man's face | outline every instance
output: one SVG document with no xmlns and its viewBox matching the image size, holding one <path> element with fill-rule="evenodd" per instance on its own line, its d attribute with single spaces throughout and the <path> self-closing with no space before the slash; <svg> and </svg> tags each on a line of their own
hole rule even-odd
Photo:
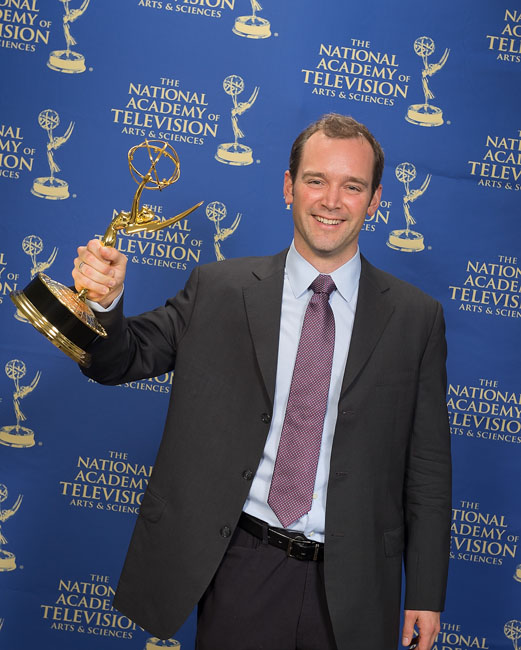
<svg viewBox="0 0 521 650">
<path fill-rule="evenodd" d="M 381 197 L 381 185 L 373 194 L 371 189 L 374 155 L 371 145 L 362 137 L 346 139 L 330 138 L 320 131 L 311 136 L 304 145 L 296 179 L 293 183 L 288 170 L 284 174 L 284 196 L 287 203 L 293 203 L 294 237 L 296 250 L 320 272 L 329 273 L 344 264 L 356 253 L 359 233 L 362 227 L 366 214 L 374 215 Z"/>
</svg>

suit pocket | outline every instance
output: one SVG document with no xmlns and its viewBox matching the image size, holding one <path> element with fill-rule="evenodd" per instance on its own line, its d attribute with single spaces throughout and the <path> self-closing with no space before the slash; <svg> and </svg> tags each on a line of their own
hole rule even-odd
<svg viewBox="0 0 521 650">
<path fill-rule="evenodd" d="M 405 545 L 405 534 L 404 525 L 389 531 L 384 531 L 384 544 L 385 554 L 388 558 L 403 553 Z"/>
<path fill-rule="evenodd" d="M 166 501 L 162 498 L 147 488 L 140 507 L 140 516 L 152 523 L 155 523 L 159 521 L 162 515 L 166 505 Z"/>
</svg>

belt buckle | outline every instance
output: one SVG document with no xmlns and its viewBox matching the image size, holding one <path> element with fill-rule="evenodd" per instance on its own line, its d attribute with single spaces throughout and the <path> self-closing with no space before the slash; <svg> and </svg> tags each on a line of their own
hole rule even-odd
<svg viewBox="0 0 521 650">
<path fill-rule="evenodd" d="M 286 552 L 287 557 L 295 557 L 291 554 L 294 541 L 294 538 L 289 537 L 289 542 L 287 547 Z M 299 558 L 294 558 L 297 559 Z"/>
<path fill-rule="evenodd" d="M 288 548 L 286 549 L 286 553 L 287 557 L 291 557 L 295 559 L 296 560 L 298 560 L 303 559 L 298 557 L 292 553 L 293 549 L 293 544 L 297 541 L 294 537 L 290 537 L 289 540 Z"/>
<path fill-rule="evenodd" d="M 292 555 L 293 545 L 299 543 L 305 545 L 303 549 L 308 548 L 313 544 L 314 550 L 312 561 L 316 561 L 317 560 L 320 547 L 320 544 L 316 542 L 312 542 L 311 540 L 288 537 L 289 541 L 286 551 L 287 557 L 291 557 L 295 559 L 301 560 L 306 559 L 293 554 Z"/>
</svg>

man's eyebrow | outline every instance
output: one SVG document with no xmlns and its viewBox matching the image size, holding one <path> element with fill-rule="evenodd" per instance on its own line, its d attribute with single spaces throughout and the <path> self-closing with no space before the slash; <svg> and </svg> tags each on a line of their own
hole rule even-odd
<svg viewBox="0 0 521 650">
<path fill-rule="evenodd" d="M 316 177 L 325 179 L 327 177 L 324 173 L 311 170 L 307 170 L 302 173 L 302 178 L 305 179 L 309 177 Z M 357 183 L 365 187 L 369 187 L 369 182 L 364 179 L 353 176 L 348 176 L 343 180 L 346 182 L 352 182 Z"/>
</svg>

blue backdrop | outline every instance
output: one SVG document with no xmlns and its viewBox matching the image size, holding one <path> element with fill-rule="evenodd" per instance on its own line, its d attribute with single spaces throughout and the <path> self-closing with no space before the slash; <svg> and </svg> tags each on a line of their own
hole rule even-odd
<svg viewBox="0 0 521 650">
<path fill-rule="evenodd" d="M 326 111 L 344 112 L 369 125 L 387 153 L 381 209 L 364 225 L 360 248 L 373 263 L 423 288 L 443 303 L 447 322 L 450 413 L 455 473 L 452 555 L 448 601 L 436 650 L 519 648 L 521 641 L 521 504 L 518 475 L 521 460 L 520 275 L 521 126 L 518 113 L 521 54 L 521 7 L 513 0 L 413 2 L 314 0 L 187 0 L 0 0 L 2 91 L 0 99 L 0 327 L 0 645 L 7 650 L 122 648 L 140 650 L 163 646 L 109 606 L 162 431 L 172 375 L 106 389 L 85 379 L 72 362 L 17 317 L 8 293 L 24 287 L 39 270 L 68 285 L 76 246 L 103 234 L 115 210 L 128 210 L 136 187 L 127 168 L 127 149 L 150 137 L 170 141 L 181 157 L 181 179 L 165 192 L 144 192 L 142 200 L 164 219 L 204 199 L 205 204 L 181 223 L 150 236 L 121 236 L 118 247 L 129 256 L 126 302 L 128 314 L 154 307 L 181 288 L 195 264 L 237 256 L 275 253 L 291 241 L 292 223 L 282 197 L 282 181 L 291 143 L 300 130 Z M 166 646 L 193 649 L 194 616 Z"/>
</svg>

